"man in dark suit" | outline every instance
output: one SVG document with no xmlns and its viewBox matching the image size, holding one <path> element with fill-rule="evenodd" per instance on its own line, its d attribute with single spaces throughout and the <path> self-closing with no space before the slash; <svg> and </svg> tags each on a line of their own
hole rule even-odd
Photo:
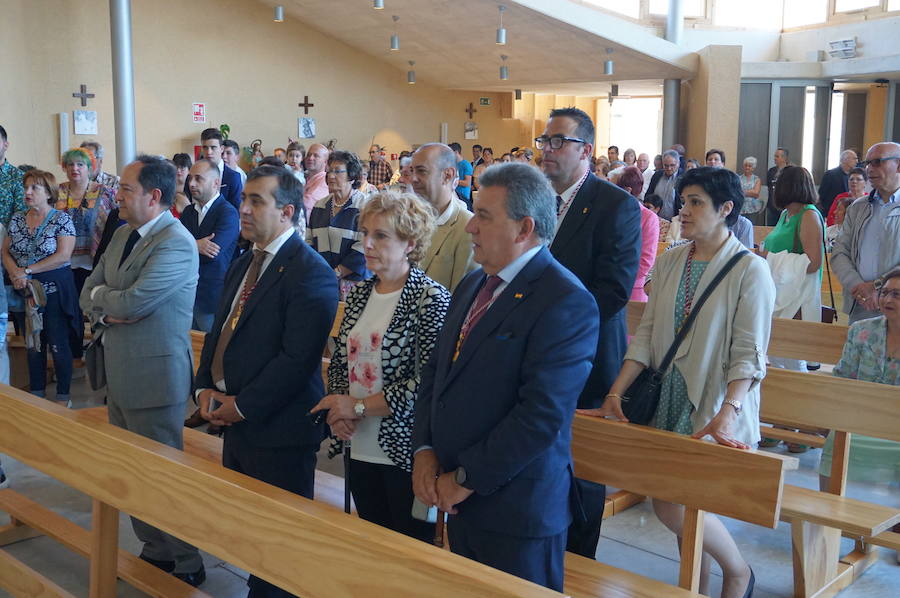
<svg viewBox="0 0 900 598">
<path fill-rule="evenodd" d="M 598 407 L 602 404 L 622 364 L 627 344 L 626 307 L 636 278 L 641 247 L 640 208 L 636 200 L 623 190 L 590 174 L 590 167 L 595 131 L 590 116 L 575 108 L 553 110 L 538 145 L 543 152 L 541 168 L 553 187 L 557 198 L 557 218 L 555 234 L 550 249 L 556 259 L 576 276 L 594 297 L 600 313 L 600 333 L 591 372 L 578 401 L 578 408 Z M 605 486 L 578 479 L 577 487 L 584 504 L 584 517 L 575 519 L 570 529 L 567 550 L 594 559 L 598 542 L 606 493 Z M 664 161 L 675 162 L 673 157 L 664 154 Z"/>
<path fill-rule="evenodd" d="M 573 473 L 570 453 L 571 424 L 578 395 L 589 373 L 598 335 L 599 318 L 596 303 L 580 282 L 554 259 L 545 246 L 555 230 L 553 193 L 542 176 L 527 164 L 509 163 L 491 167 L 482 174 L 481 187 L 467 231 L 472 235 L 475 261 L 483 267 L 467 275 L 456 289 L 437 345 L 422 373 L 412 444 L 415 449 L 413 480 L 416 498 L 450 513 L 449 540 L 453 552 L 559 591 L 563 588 L 563 560 L 567 529 L 571 519 L 570 494 Z"/>
<path fill-rule="evenodd" d="M 849 173 L 858 163 L 858 158 L 857 153 L 850 149 L 846 149 L 840 153 L 840 162 L 838 166 L 832 169 L 826 171 L 822 178 L 818 191 L 819 200 L 818 205 L 823 217 L 827 217 L 834 199 L 837 195 L 847 192 L 849 188 Z"/>
<path fill-rule="evenodd" d="M 201 144 L 203 156 L 215 163 L 219 170 L 220 176 L 220 193 L 234 208 L 239 210 L 243 185 L 240 174 L 226 165 L 223 158 L 224 138 L 221 132 L 215 128 L 207 128 L 201 134 Z M 188 184 L 187 195 L 191 197 Z"/>
<path fill-rule="evenodd" d="M 237 210 L 221 197 L 219 172 L 215 163 L 207 159 L 201 159 L 191 167 L 189 182 L 193 202 L 182 211 L 181 221 L 196 240 L 199 257 L 199 278 L 193 312 L 193 329 L 210 332 L 223 287 L 226 273 L 234 255 L 239 231 L 239 221 Z"/>
<path fill-rule="evenodd" d="M 780 147 L 775 150 L 773 157 L 774 165 L 767 172 L 766 182 L 768 193 L 767 198 L 766 217 L 766 224 L 770 226 L 776 225 L 782 211 L 775 205 L 774 194 L 775 184 L 782 171 L 786 166 L 791 165 L 788 149 Z"/>
<path fill-rule="evenodd" d="M 322 352 L 337 310 L 338 294 L 337 281 L 329 265 L 296 234 L 294 227 L 301 212 L 303 185 L 286 169 L 263 165 L 249 174 L 240 211 L 242 236 L 253 243 L 253 249 L 234 261 L 226 277 L 224 289 L 211 332 L 206 336 L 197 375 L 196 392 L 202 416 L 215 425 L 224 426 L 223 466 L 312 499 L 317 452 L 324 435 L 324 428 L 305 415 L 324 395 L 321 367 Z M 253 598 L 291 595 L 252 575 L 248 583 Z"/>
</svg>

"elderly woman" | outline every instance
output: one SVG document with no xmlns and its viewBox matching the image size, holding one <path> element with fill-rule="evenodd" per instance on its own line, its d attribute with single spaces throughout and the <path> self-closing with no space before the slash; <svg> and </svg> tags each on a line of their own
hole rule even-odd
<svg viewBox="0 0 900 598">
<path fill-rule="evenodd" d="M 744 203 L 741 214 L 746 216 L 757 225 L 763 223 L 759 216 L 765 207 L 765 201 L 760 198 L 761 186 L 761 179 L 754 173 L 758 163 L 756 157 L 750 156 L 744 159 L 742 166 L 742 173 L 739 178 L 744 195 Z"/>
<path fill-rule="evenodd" d="M 397 194 L 388 191 L 374 194 L 361 210 L 359 219 L 367 265 L 375 277 L 355 286 L 349 293 L 336 347 L 328 369 L 328 393 L 311 412 L 328 411 L 327 421 L 338 440 L 352 440 L 349 482 L 358 513 L 363 519 L 426 541 L 431 538 L 433 526 L 414 519 L 410 515 L 413 500 L 411 434 L 421 367 L 429 359 L 449 305 L 450 293 L 416 266 L 425 253 L 434 228 L 434 218 L 430 207 L 413 194 Z M 336 441 L 332 454 L 341 451 Z"/>
<path fill-rule="evenodd" d="M 86 148 L 75 148 L 63 153 L 61 163 L 69 181 L 59 184 L 59 198 L 56 202 L 56 209 L 65 211 L 70 218 L 75 230 L 75 244 L 71 257 L 71 266 L 74 276 L 76 289 L 79 293 L 92 269 L 94 258 L 100 244 L 108 215 L 115 207 L 115 195 L 112 189 L 90 181 L 90 173 L 94 170 L 95 158 L 92 152 Z"/>
<path fill-rule="evenodd" d="M 838 203 L 843 200 L 844 209 L 855 200 L 866 196 L 866 184 L 868 179 L 865 169 L 857 167 L 850 170 L 848 177 L 848 191 L 837 195 L 834 199 L 828 213 L 826 220 L 826 226 L 831 226 L 837 224 L 835 216 L 837 209 Z"/>
<path fill-rule="evenodd" d="M 68 214 L 53 207 L 58 198 L 58 186 L 52 173 L 32 169 L 24 177 L 26 211 L 16 213 L 11 220 L 7 238 L 3 244 L 2 256 L 3 262 L 15 289 L 24 292 L 31 278 L 39 282 L 47 301 L 40 311 L 42 318 L 39 347 L 28 348 L 28 359 L 30 391 L 41 398 L 46 396 L 47 349 L 52 352 L 57 379 L 56 400 L 69 405 L 72 373 L 73 345 L 80 347 L 83 334 L 82 318 L 70 260 L 76 240 L 74 226 Z"/>
<path fill-rule="evenodd" d="M 721 281 L 697 316 L 670 369 L 664 375 L 658 408 L 651 426 L 700 438 L 710 436 L 719 444 L 747 450 L 759 440 L 759 383 L 765 374 L 764 352 L 768 343 L 774 299 L 774 286 L 765 261 L 747 252 Z M 740 213 L 743 195 L 737 175 L 727 170 L 702 167 L 686 172 L 676 186 L 683 203 L 681 211 L 682 235 L 690 241 L 659 256 L 655 267 L 654 288 L 635 336 L 626 353 L 625 362 L 601 409 L 580 411 L 589 415 L 614 417 L 626 421 L 620 405 L 630 386 L 646 367 L 658 367 L 695 302 L 731 257 L 746 250 L 728 229 Z M 723 570 L 722 598 L 740 598 L 752 592 L 753 575 L 723 523 L 713 515 L 706 514 L 703 551 L 717 561 Z M 683 507 L 654 499 L 654 510 L 663 523 L 678 536 L 682 533 Z M 708 594 L 708 570 L 705 566 L 699 592 Z"/>
<path fill-rule="evenodd" d="M 317 202 L 309 215 L 306 239 L 322 256 L 335 271 L 343 298 L 353 284 L 369 277 L 361 242 L 362 236 L 357 230 L 359 212 L 365 201 L 365 195 L 356 189 L 363 166 L 358 157 L 350 152 L 337 150 L 332 153 L 327 163 L 326 178 L 329 194 Z"/>
<path fill-rule="evenodd" d="M 644 290 L 645 283 L 647 275 L 653 267 L 656 257 L 659 235 L 659 219 L 655 213 L 643 205 L 638 198 L 643 188 L 643 178 L 639 169 L 634 166 L 628 166 L 618 178 L 617 185 L 631 194 L 640 207 L 641 213 L 641 251 L 638 271 L 630 297 L 630 301 L 647 302 L 648 297 Z"/>
</svg>

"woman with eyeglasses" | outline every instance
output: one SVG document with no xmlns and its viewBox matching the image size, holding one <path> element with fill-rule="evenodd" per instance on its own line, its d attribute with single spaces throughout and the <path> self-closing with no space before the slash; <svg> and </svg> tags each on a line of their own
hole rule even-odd
<svg viewBox="0 0 900 598">
<path fill-rule="evenodd" d="M 883 275 L 877 295 L 881 316 L 856 322 L 850 326 L 847 339 L 840 360 L 832 373 L 839 377 L 896 386 L 900 386 L 900 266 Z M 852 481 L 881 484 L 885 484 L 896 492 L 900 487 L 900 443 L 888 440 L 852 434 L 850 445 L 848 479 Z M 820 464 L 820 486 L 824 491 L 828 488 L 831 469 L 834 436 L 833 431 L 827 439 Z"/>
<path fill-rule="evenodd" d="M 326 178 L 329 194 L 317 202 L 310 213 L 306 236 L 307 241 L 328 263 L 336 271 L 342 300 L 353 284 L 370 277 L 362 248 L 362 236 L 358 229 L 358 216 L 366 196 L 357 189 L 363 167 L 359 158 L 352 152 L 337 150 L 331 154 L 327 164 Z"/>
<path fill-rule="evenodd" d="M 830 227 L 836 224 L 836 213 L 838 209 L 838 204 L 843 202 L 844 208 L 857 199 L 866 196 L 866 192 L 867 176 L 864 168 L 856 167 L 850 170 L 848 177 L 848 191 L 837 195 L 834 199 L 828 213 L 826 220 L 826 224 Z"/>
</svg>

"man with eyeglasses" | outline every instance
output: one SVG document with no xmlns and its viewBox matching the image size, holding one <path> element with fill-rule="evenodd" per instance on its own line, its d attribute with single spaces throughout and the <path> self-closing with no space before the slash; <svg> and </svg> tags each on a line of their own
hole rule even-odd
<svg viewBox="0 0 900 598">
<path fill-rule="evenodd" d="M 542 151 L 541 168 L 556 193 L 557 226 L 549 248 L 553 256 L 576 276 L 594 297 L 599 308 L 601 321 L 598 345 L 591 373 L 578 399 L 578 408 L 601 407 L 622 363 L 627 343 L 625 311 L 637 274 L 641 248 L 640 208 L 637 200 L 623 190 L 590 174 L 590 164 L 594 149 L 595 129 L 590 117 L 576 107 L 552 110 L 543 134 L 535 139 L 536 147 Z M 587 518 L 583 520 L 576 519 L 570 529 L 567 550 L 592 558 L 596 551 L 606 487 L 577 480 Z"/>
<path fill-rule="evenodd" d="M 656 194 L 662 199 L 663 205 L 658 215 L 666 220 L 670 220 L 678 213 L 680 206 L 676 196 L 675 188 L 679 175 L 679 155 L 677 151 L 671 149 L 665 151 L 662 155 L 662 169 L 653 173 L 646 194 Z"/>
<path fill-rule="evenodd" d="M 864 319 L 879 316 L 875 281 L 882 275 L 900 264 L 900 167 L 900 144 L 893 142 L 883 142 L 874 145 L 869 149 L 863 164 L 874 190 L 868 197 L 859 199 L 847 208 L 841 234 L 836 241 L 831 264 L 843 287 L 844 296 L 843 305 L 851 323 Z"/>
</svg>

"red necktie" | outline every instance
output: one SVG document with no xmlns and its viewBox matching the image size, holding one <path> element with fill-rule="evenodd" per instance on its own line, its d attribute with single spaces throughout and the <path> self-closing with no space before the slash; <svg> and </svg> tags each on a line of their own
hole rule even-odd
<svg viewBox="0 0 900 598">
<path fill-rule="evenodd" d="M 468 336 L 470 332 L 487 311 L 493 302 L 495 292 L 497 288 L 503 281 L 499 276 L 493 275 L 487 277 L 482 287 L 476 297 L 462 325 L 459 336 L 456 349 L 453 360 L 455 361 L 458 356 L 460 348 Z"/>
</svg>

